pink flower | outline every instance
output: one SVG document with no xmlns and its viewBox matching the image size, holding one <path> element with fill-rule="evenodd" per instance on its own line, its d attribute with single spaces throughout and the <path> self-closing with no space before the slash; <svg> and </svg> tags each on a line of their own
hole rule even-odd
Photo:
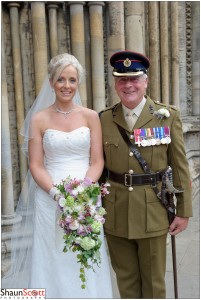
<svg viewBox="0 0 201 300">
<path fill-rule="evenodd" d="M 79 226 L 79 222 L 76 220 L 75 220 L 69 224 L 69 228 L 72 230 L 77 230 Z"/>
<path fill-rule="evenodd" d="M 81 221 L 85 219 L 85 216 L 83 214 L 79 214 L 78 219 L 77 217 L 78 221 Z"/>
<path fill-rule="evenodd" d="M 105 218 L 104 217 L 99 215 L 95 215 L 94 220 L 101 222 L 103 225 L 105 222 Z"/>
<path fill-rule="evenodd" d="M 109 190 L 108 192 L 107 187 L 110 187 L 110 184 L 106 182 L 107 183 L 101 184 L 101 194 L 103 197 L 108 194 L 109 194 Z"/>
<path fill-rule="evenodd" d="M 67 224 L 72 222 L 73 220 L 72 216 L 68 215 L 69 216 L 66 216 L 65 220 Z"/>
<path fill-rule="evenodd" d="M 83 183 L 83 184 L 85 187 L 89 186 L 93 183 L 91 179 L 86 177 L 85 176 Z"/>
<path fill-rule="evenodd" d="M 77 233 L 80 235 L 85 235 L 86 234 L 85 227 L 84 226 L 80 224 L 78 230 L 77 228 Z"/>
</svg>

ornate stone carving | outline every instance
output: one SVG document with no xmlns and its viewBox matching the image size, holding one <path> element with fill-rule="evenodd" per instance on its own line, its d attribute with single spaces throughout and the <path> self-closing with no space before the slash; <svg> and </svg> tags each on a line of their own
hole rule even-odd
<svg viewBox="0 0 201 300">
<path fill-rule="evenodd" d="M 191 115 L 192 113 L 192 23 L 191 6 L 191 2 L 186 2 L 186 82 L 187 100 L 186 98 L 187 104 L 187 114 Z"/>
</svg>

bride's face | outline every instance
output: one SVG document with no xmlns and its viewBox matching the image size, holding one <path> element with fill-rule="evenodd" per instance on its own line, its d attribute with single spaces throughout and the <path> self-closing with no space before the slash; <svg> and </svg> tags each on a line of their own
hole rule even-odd
<svg viewBox="0 0 201 300">
<path fill-rule="evenodd" d="M 77 71 L 74 66 L 70 65 L 69 65 L 62 71 L 55 84 L 54 83 L 54 88 L 56 96 L 56 100 L 62 102 L 68 102 L 72 101 L 78 87 L 78 75 Z"/>
</svg>

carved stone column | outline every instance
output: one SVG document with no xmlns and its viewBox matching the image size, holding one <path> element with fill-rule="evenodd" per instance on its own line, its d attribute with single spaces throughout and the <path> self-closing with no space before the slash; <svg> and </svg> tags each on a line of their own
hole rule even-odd
<svg viewBox="0 0 201 300">
<path fill-rule="evenodd" d="M 35 85 L 36 95 L 38 95 L 44 80 L 47 73 L 47 65 L 48 61 L 47 54 L 47 46 L 46 27 L 45 6 L 45 2 L 31 2 L 31 10 L 32 26 L 33 38 L 34 58 L 35 80 Z"/>
<path fill-rule="evenodd" d="M 171 82 L 172 98 L 172 102 L 179 110 L 180 106 L 179 91 L 180 87 L 179 66 L 179 36 L 178 17 L 178 2 L 171 2 L 171 42 L 172 40 L 171 46 L 172 60 L 171 58 L 172 72 Z"/>
<path fill-rule="evenodd" d="M 182 2 L 179 2 L 179 30 L 179 69 L 180 75 L 179 73 L 180 83 L 180 93 L 179 91 L 180 99 L 180 112 L 182 117 L 187 115 L 188 114 L 188 110 L 187 106 L 188 104 L 187 91 L 187 77 L 186 75 L 187 71 L 186 65 L 187 67 L 186 53 L 187 49 L 186 44 L 186 30 L 183 29 L 186 29 L 186 15 L 185 2 L 181 1 Z M 192 96 L 188 98 L 192 99 Z"/>
<path fill-rule="evenodd" d="M 126 49 L 131 50 L 142 53 L 146 52 L 145 51 L 144 38 L 145 40 L 144 25 L 144 5 L 143 1 L 125 1 L 125 31 Z"/>
<path fill-rule="evenodd" d="M 2 98 L 1 96 L 2 112 L 2 142 L 1 146 L 2 146 L 1 150 L 2 156 L 1 164 L 2 174 L 2 214 L 6 216 L 7 215 L 14 215 L 13 189 L 12 170 L 11 151 L 10 139 L 9 122 L 8 97 L 7 89 L 6 70 L 5 63 L 6 65 L 6 58 L 4 48 L 3 29 L 2 32 L 1 55 L 1 70 L 2 78 L 1 89 Z"/>
<path fill-rule="evenodd" d="M 196 1 L 191 3 L 192 9 L 192 41 L 193 39 L 192 48 L 192 72 L 193 92 L 193 115 L 200 115 L 200 2 Z"/>
<path fill-rule="evenodd" d="M 71 33 L 71 42 L 72 54 L 76 57 L 83 67 L 84 68 L 86 68 L 85 57 L 85 46 L 84 25 L 84 16 L 83 7 L 85 4 L 85 2 L 81 2 L 75 1 L 73 2 L 69 2 L 70 10 Z M 83 106 L 87 107 L 87 95 L 86 80 L 84 80 L 79 86 L 79 90 Z"/>
<path fill-rule="evenodd" d="M 59 6 L 59 8 L 57 12 L 57 19 L 58 33 L 57 31 L 58 37 L 58 48 L 59 46 L 58 52 L 59 54 L 66 53 L 70 53 L 70 20 L 65 18 L 64 17 L 64 11 L 66 11 L 66 2 L 64 2 L 62 1 Z"/>
<path fill-rule="evenodd" d="M 4 45 L 3 31 L 2 29 L 1 54 L 1 73 L 2 77 L 1 90 L 1 104 L 2 112 L 1 110 L 2 122 L 2 133 L 1 140 L 2 138 L 1 149 L 1 160 L 2 180 L 1 191 L 2 199 L 1 197 L 2 209 L 2 218 L 1 222 L 3 226 L 2 231 L 2 236 L 4 235 L 4 231 L 8 231 L 11 227 L 13 223 L 19 222 L 22 219 L 18 216 L 17 216 L 14 210 L 13 182 L 12 177 L 12 168 L 11 153 L 10 134 L 9 121 L 8 98 L 7 88 L 6 69 L 6 59 Z"/>
<path fill-rule="evenodd" d="M 11 33 L 12 45 L 13 63 L 14 81 L 15 91 L 16 113 L 17 122 L 18 138 L 18 142 L 20 146 L 22 145 L 23 141 L 23 139 L 21 135 L 20 136 L 20 131 L 22 127 L 24 119 L 24 113 L 23 90 L 22 72 L 21 55 L 20 37 L 19 26 L 19 17 L 18 10 L 20 6 L 20 4 L 12 2 L 8 4 L 8 7 L 10 11 Z M 27 160 L 25 156 L 20 149 L 19 151 L 20 169 L 20 177 L 21 183 L 23 183 L 25 179 L 27 171 Z"/>
<path fill-rule="evenodd" d="M 53 2 L 46 2 L 49 4 L 47 4 L 49 19 L 49 34 L 50 50 L 50 54 L 51 58 L 57 55 L 58 53 L 58 40 L 57 31 L 58 33 L 57 26 L 57 10 L 59 6 L 59 5 Z"/>
<path fill-rule="evenodd" d="M 149 33 L 149 57 L 151 62 L 149 70 L 149 82 L 150 94 L 151 98 L 157 100 L 161 101 L 160 88 L 160 50 L 159 29 L 159 6 L 158 2 L 153 1 L 150 1 L 148 5 L 149 10 L 148 11 Z"/>
<path fill-rule="evenodd" d="M 105 108 L 105 86 L 104 63 L 104 56 L 103 33 L 103 23 L 102 10 L 102 6 L 104 6 L 104 2 L 90 1 L 92 2 L 88 2 L 89 7 L 90 19 L 91 46 L 91 60 L 92 78 L 92 82 L 93 104 L 93 109 L 99 112 Z"/>
<path fill-rule="evenodd" d="M 160 2 L 160 24 L 161 50 L 161 89 L 162 87 L 161 96 L 161 102 L 166 103 L 164 104 L 169 104 L 169 58 L 168 45 L 169 47 L 168 40 L 169 33 L 168 24 L 168 4 L 165 0 L 164 2 Z"/>
<path fill-rule="evenodd" d="M 109 89 L 108 87 L 109 100 L 109 104 L 111 105 L 116 103 L 120 101 L 116 93 L 114 86 L 114 80 L 112 74 L 112 68 L 110 65 L 109 60 L 112 54 L 118 51 L 124 50 L 125 48 L 124 24 L 124 5 L 123 1 L 112 1 L 105 4 L 109 5 L 108 6 L 108 12 L 109 16 L 108 19 L 110 20 L 108 26 L 107 46 L 108 52 L 108 81 Z"/>
<path fill-rule="evenodd" d="M 31 46 L 32 44 L 32 35 L 30 23 L 30 6 L 28 2 L 23 2 L 23 6 L 20 10 L 20 33 L 21 51 L 22 67 L 23 83 L 23 87 L 25 116 L 26 116 L 35 98 L 35 83 L 33 79 L 34 70 L 33 61 L 33 50 Z"/>
</svg>

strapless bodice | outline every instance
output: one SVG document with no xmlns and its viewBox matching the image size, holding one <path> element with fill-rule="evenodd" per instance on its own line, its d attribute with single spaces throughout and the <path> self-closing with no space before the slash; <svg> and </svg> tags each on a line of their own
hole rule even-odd
<svg viewBox="0 0 201 300">
<path fill-rule="evenodd" d="M 51 175 L 55 183 L 65 178 L 69 175 L 72 177 L 77 175 L 79 169 L 80 179 L 84 176 L 89 166 L 90 148 L 90 130 L 88 127 L 82 126 L 70 132 L 68 132 L 52 129 L 47 129 L 44 134 L 43 139 L 43 144 L 45 156 L 45 165 L 47 169 Z"/>
</svg>

